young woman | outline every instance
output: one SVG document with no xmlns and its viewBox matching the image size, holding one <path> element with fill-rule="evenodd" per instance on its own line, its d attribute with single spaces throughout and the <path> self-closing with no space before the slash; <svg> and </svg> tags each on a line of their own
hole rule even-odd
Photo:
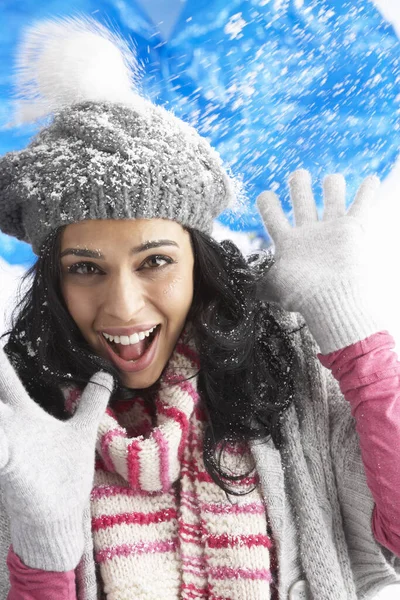
<svg viewBox="0 0 400 600">
<path fill-rule="evenodd" d="M 55 114 L 25 150 L 5 155 L 0 162 L 0 226 L 3 231 L 31 243 L 39 258 L 31 271 L 32 281 L 0 357 L 0 593 L 10 600 L 255 599 L 344 600 L 373 597 L 385 585 L 400 582 L 397 558 L 400 554 L 399 367 L 390 335 L 382 330 L 379 315 L 366 299 L 365 219 L 377 187 L 376 177 L 365 180 L 346 214 L 344 179 L 336 174 L 324 180 L 324 219 L 318 220 L 308 172 L 298 170 L 289 180 L 296 226 L 290 227 L 273 192 L 260 197 L 259 209 L 275 245 L 274 257 L 260 254 L 246 261 L 231 242 L 217 243 L 209 236 L 213 220 L 234 198 L 236 186 L 213 149 L 190 126 L 140 96 L 132 87 L 133 58 L 121 40 L 91 20 L 68 19 L 41 23 L 27 33 L 19 58 L 21 95 L 19 121 Z"/>
</svg>

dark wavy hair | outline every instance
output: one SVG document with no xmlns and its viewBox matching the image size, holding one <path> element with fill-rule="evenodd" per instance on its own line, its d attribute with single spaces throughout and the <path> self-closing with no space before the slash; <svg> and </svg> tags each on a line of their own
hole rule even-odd
<svg viewBox="0 0 400 600">
<path fill-rule="evenodd" d="M 281 441 L 281 419 L 293 396 L 293 363 L 295 355 L 291 335 L 280 324 L 270 306 L 257 299 L 257 285 L 273 261 L 271 253 L 260 252 L 245 259 L 237 247 L 230 241 L 219 242 L 196 230 L 189 229 L 194 256 L 194 296 L 188 319 L 193 325 L 193 333 L 200 358 L 198 385 L 208 419 L 204 447 L 204 463 L 210 475 L 223 489 L 227 489 L 227 482 L 242 478 L 245 474 L 233 475 L 225 472 L 222 466 L 221 456 L 227 444 L 271 437 L 279 448 Z M 31 397 L 49 413 L 60 419 L 68 419 L 61 390 L 62 385 L 85 386 L 92 375 L 100 369 L 111 373 L 119 384 L 114 399 L 122 387 L 117 370 L 111 363 L 93 353 L 69 313 L 61 293 L 60 272 L 60 228 L 50 235 L 44 244 L 37 260 L 24 278 L 29 288 L 15 310 L 12 326 L 5 349 Z M 149 399 L 155 389 L 148 390 Z"/>
</svg>

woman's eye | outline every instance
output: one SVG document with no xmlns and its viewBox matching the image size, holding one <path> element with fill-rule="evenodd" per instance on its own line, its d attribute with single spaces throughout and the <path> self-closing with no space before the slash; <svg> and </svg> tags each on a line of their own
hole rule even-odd
<svg viewBox="0 0 400 600">
<path fill-rule="evenodd" d="M 76 274 L 81 275 L 92 275 L 101 274 L 101 272 L 97 266 L 91 263 L 82 262 L 71 265 L 68 269 L 68 273 Z"/>
<path fill-rule="evenodd" d="M 174 262 L 171 258 L 166 256 L 160 255 L 153 255 L 146 258 L 146 259 L 142 265 L 142 268 L 158 268 L 163 267 Z"/>
</svg>

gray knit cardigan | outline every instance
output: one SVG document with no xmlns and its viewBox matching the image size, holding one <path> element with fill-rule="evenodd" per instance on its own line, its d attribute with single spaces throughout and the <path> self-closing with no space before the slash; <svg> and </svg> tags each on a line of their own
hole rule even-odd
<svg viewBox="0 0 400 600">
<path fill-rule="evenodd" d="M 290 600 L 290 586 L 301 580 L 307 581 L 309 588 L 308 598 L 315 600 L 337 600 L 372 599 L 382 587 L 398 582 L 400 595 L 400 560 L 375 541 L 371 529 L 371 518 L 374 503 L 366 482 L 357 436 L 350 408 L 329 371 L 322 366 L 316 357 L 318 349 L 310 334 L 299 316 L 292 313 L 281 313 L 282 323 L 292 331 L 297 330 L 294 336 L 298 357 L 294 403 L 287 413 L 284 424 L 284 445 L 277 451 L 272 442 L 252 443 L 252 449 L 277 550 L 279 573 L 279 600 Z M 89 509 L 85 518 L 86 546 L 84 555 L 77 569 L 77 600 L 96 600 L 100 598 L 99 583 L 94 561 Z M 9 524 L 3 507 L 0 501 L 0 600 L 6 600 L 9 584 L 6 557 L 10 543 Z"/>
</svg>

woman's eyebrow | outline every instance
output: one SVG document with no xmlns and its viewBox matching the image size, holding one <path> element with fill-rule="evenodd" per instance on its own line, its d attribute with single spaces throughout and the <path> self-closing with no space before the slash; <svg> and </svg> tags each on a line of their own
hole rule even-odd
<svg viewBox="0 0 400 600">
<path fill-rule="evenodd" d="M 80 257 L 98 258 L 104 258 L 104 256 L 98 251 L 86 249 L 74 248 L 68 248 L 61 252 L 60 257 L 61 258 L 67 255 L 72 255 Z"/>
<path fill-rule="evenodd" d="M 155 240 L 147 241 L 131 249 L 131 253 L 136 254 L 145 251 L 149 249 L 156 248 L 163 246 L 174 246 L 180 248 L 176 241 L 165 239 Z"/>
<path fill-rule="evenodd" d="M 155 240 L 147 241 L 139 245 L 132 248 L 131 251 L 132 254 L 136 254 L 153 248 L 157 248 L 163 246 L 174 246 L 179 248 L 179 246 L 176 242 L 172 240 L 165 240 Z M 81 257 L 93 258 L 98 259 L 104 259 L 105 257 L 102 253 L 96 250 L 92 250 L 81 248 L 68 248 L 61 252 L 61 258 L 67 255 L 71 255 Z"/>
</svg>

